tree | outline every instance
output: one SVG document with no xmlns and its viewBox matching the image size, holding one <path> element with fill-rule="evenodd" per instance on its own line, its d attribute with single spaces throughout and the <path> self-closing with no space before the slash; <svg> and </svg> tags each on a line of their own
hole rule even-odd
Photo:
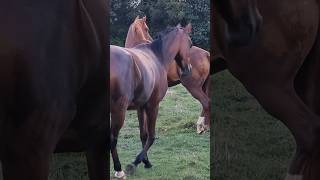
<svg viewBox="0 0 320 180">
<path fill-rule="evenodd" d="M 158 32 L 164 30 L 168 26 L 174 26 L 180 23 L 184 25 L 191 21 L 193 28 L 192 38 L 194 45 L 207 49 L 209 48 L 210 24 L 210 1 L 208 0 L 155 0 L 112 0 L 111 7 L 112 10 L 110 16 L 111 20 L 111 44 L 115 44 L 123 46 L 128 29 L 135 17 L 139 15 L 142 16 L 146 15 L 148 20 L 148 25 L 150 28 L 150 33 L 154 38 Z"/>
</svg>

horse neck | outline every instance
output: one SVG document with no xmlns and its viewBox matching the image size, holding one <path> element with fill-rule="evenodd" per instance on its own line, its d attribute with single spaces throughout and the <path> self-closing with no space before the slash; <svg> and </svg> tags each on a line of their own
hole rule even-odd
<svg viewBox="0 0 320 180">
<path fill-rule="evenodd" d="M 168 37 L 164 37 L 162 40 L 161 49 L 162 57 L 161 59 L 162 63 L 166 69 L 167 70 L 168 70 L 170 65 L 174 60 L 176 56 L 178 53 L 178 48 L 171 48 L 177 46 L 178 42 L 176 39 L 177 38 L 172 39 L 168 39 Z"/>
<path fill-rule="evenodd" d="M 134 37 L 133 25 L 132 24 L 129 28 L 126 39 L 125 43 L 125 47 L 127 48 L 131 48 L 135 46 L 136 45 L 137 45 L 135 42 L 135 37 L 134 39 L 135 35 Z"/>
</svg>

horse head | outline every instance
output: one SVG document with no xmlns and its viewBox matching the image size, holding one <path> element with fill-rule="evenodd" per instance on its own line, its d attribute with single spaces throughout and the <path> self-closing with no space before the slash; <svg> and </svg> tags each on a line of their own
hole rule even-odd
<svg viewBox="0 0 320 180">
<path fill-rule="evenodd" d="M 189 35 L 191 33 L 192 29 L 192 27 L 190 23 L 184 27 L 181 27 L 180 23 L 177 27 L 176 26 L 178 33 L 177 31 L 178 37 L 178 53 L 175 59 L 176 62 L 181 69 L 182 73 L 180 74 L 183 76 L 188 75 L 191 73 L 192 67 L 190 63 L 190 48 L 192 47 L 192 43 L 191 39 Z"/>
<path fill-rule="evenodd" d="M 136 45 L 143 43 L 149 43 L 153 41 L 153 40 L 150 34 L 149 33 L 149 28 L 146 23 L 147 19 L 145 15 L 143 18 L 139 18 L 139 16 L 137 16 L 134 21 L 130 26 L 130 28 L 129 28 L 125 45 L 126 47 L 130 48 Z"/>
</svg>

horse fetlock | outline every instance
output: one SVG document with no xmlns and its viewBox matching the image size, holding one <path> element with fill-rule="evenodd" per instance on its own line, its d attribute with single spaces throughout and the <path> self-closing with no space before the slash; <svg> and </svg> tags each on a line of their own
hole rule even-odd
<svg viewBox="0 0 320 180">
<path fill-rule="evenodd" d="M 121 163 L 119 161 L 115 160 L 114 161 L 114 169 L 117 173 L 118 172 L 122 171 Z"/>
<path fill-rule="evenodd" d="M 144 159 L 144 155 L 142 151 L 139 155 L 138 154 L 134 162 L 132 163 L 136 166 L 139 165 L 142 161 Z"/>
<path fill-rule="evenodd" d="M 145 165 L 144 167 L 147 168 L 147 169 L 152 167 L 152 165 L 149 160 L 147 156 L 145 156 L 142 161 Z"/>
</svg>

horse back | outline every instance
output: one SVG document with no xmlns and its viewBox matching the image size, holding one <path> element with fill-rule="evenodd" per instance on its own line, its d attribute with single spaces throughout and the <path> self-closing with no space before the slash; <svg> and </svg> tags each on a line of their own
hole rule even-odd
<svg viewBox="0 0 320 180">
<path fill-rule="evenodd" d="M 125 96 L 129 97 L 129 101 L 134 105 L 137 105 L 146 103 L 150 97 L 154 89 L 157 80 L 159 80 L 159 66 L 153 61 L 155 61 L 154 57 L 143 51 L 133 48 L 123 48 L 115 46 L 111 46 L 111 56 L 110 60 L 111 68 L 110 81 L 111 93 L 112 93 L 111 97 L 117 97 L 125 95 Z"/>
</svg>

